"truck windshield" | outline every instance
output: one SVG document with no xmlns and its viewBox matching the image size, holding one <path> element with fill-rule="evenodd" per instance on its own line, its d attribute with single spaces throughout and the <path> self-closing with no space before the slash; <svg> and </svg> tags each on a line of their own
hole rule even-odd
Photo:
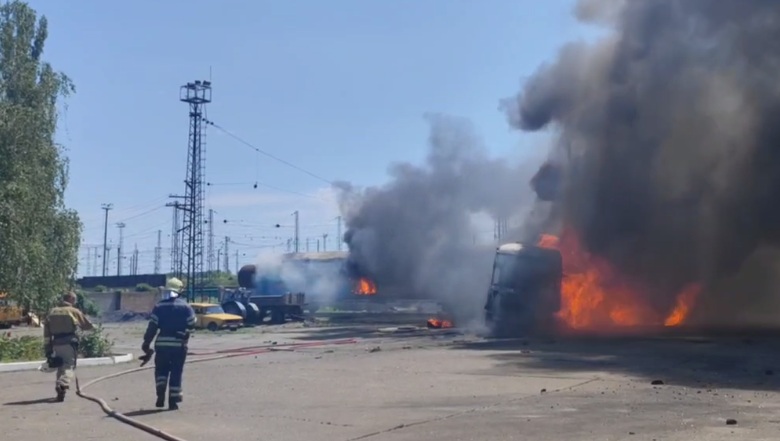
<svg viewBox="0 0 780 441">
<path fill-rule="evenodd" d="M 492 280 L 492 285 L 508 288 L 515 288 L 544 282 L 547 279 L 554 276 L 555 272 L 551 260 L 537 256 L 519 255 L 505 254 L 496 254 Z"/>
<path fill-rule="evenodd" d="M 206 314 L 220 314 L 224 313 L 223 307 L 219 306 L 210 306 L 212 307 L 207 307 L 205 311 Z"/>
</svg>

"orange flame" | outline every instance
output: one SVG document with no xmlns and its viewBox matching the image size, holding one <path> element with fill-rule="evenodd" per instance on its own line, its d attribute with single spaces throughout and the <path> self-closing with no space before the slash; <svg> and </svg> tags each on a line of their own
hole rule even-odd
<svg viewBox="0 0 780 441">
<path fill-rule="evenodd" d="M 678 296 L 676 305 L 672 312 L 665 320 L 664 325 L 669 327 L 678 326 L 683 324 L 702 288 L 700 284 L 695 283 L 686 286 Z"/>
<path fill-rule="evenodd" d="M 375 285 L 374 282 L 366 278 L 360 278 L 357 283 L 353 292 L 358 295 L 374 295 L 378 292 Z"/>
<path fill-rule="evenodd" d="M 441 328 L 452 328 L 454 324 L 450 320 L 434 318 L 430 318 L 427 322 L 427 327 L 430 328 L 440 329 Z"/>
<path fill-rule="evenodd" d="M 560 238 L 546 234 L 541 236 L 537 245 L 541 247 L 558 249 L 562 255 L 565 276 L 561 284 L 561 309 L 558 316 L 569 328 L 577 330 L 656 325 L 677 326 L 684 323 L 701 288 L 698 284 L 689 285 L 677 295 L 677 307 L 665 318 L 661 316 L 646 302 L 641 290 L 624 277 L 617 273 L 608 261 L 585 252 L 575 232 L 571 229 L 567 229 Z"/>
<path fill-rule="evenodd" d="M 542 248 L 549 248 L 553 249 L 558 247 L 559 243 L 559 238 L 555 236 L 548 234 L 541 234 L 537 245 Z"/>
</svg>

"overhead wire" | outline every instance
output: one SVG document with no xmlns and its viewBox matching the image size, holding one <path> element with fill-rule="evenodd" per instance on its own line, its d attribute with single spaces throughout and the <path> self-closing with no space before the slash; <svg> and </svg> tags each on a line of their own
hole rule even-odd
<svg viewBox="0 0 780 441">
<path fill-rule="evenodd" d="M 279 187 L 269 184 L 258 181 L 253 182 L 255 183 L 214 183 L 208 182 L 207 185 L 208 187 L 217 186 L 232 186 L 249 185 L 253 185 L 262 186 L 271 189 L 283 192 L 300 196 L 322 200 L 325 200 L 322 197 L 314 195 L 304 193 Z"/>
<path fill-rule="evenodd" d="M 203 121 L 208 125 L 214 127 L 235 140 L 258 153 L 266 156 L 312 177 L 331 185 L 334 182 L 330 180 L 312 172 L 274 155 L 254 145 L 228 130 L 216 123 L 210 120 L 204 118 Z"/>
</svg>

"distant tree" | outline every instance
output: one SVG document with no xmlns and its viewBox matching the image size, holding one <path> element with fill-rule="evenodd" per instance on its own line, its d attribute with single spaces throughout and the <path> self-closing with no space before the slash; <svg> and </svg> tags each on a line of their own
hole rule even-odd
<svg viewBox="0 0 780 441">
<path fill-rule="evenodd" d="M 81 224 L 77 214 L 64 206 L 64 193 L 67 185 L 68 165 L 63 148 L 54 141 L 58 118 L 57 102 L 76 90 L 67 76 L 54 70 L 51 65 L 41 59 L 48 34 L 46 17 L 40 17 L 26 2 L 8 1 L 0 5 L 0 289 L 33 311 L 39 313 L 51 306 L 62 292 L 68 288 L 75 275 L 81 230 Z"/>
</svg>

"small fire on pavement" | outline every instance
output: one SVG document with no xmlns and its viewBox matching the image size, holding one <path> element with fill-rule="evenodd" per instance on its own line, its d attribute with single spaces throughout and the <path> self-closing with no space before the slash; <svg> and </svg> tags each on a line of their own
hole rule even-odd
<svg viewBox="0 0 780 441">
<path fill-rule="evenodd" d="M 375 295 L 377 292 L 376 286 L 373 281 L 366 278 L 360 278 L 356 284 L 355 288 L 354 288 L 353 292 L 358 295 Z"/>
<path fill-rule="evenodd" d="M 427 319 L 427 327 L 431 329 L 435 329 L 452 328 L 454 323 L 450 320 L 437 318 L 436 317 Z"/>
</svg>

